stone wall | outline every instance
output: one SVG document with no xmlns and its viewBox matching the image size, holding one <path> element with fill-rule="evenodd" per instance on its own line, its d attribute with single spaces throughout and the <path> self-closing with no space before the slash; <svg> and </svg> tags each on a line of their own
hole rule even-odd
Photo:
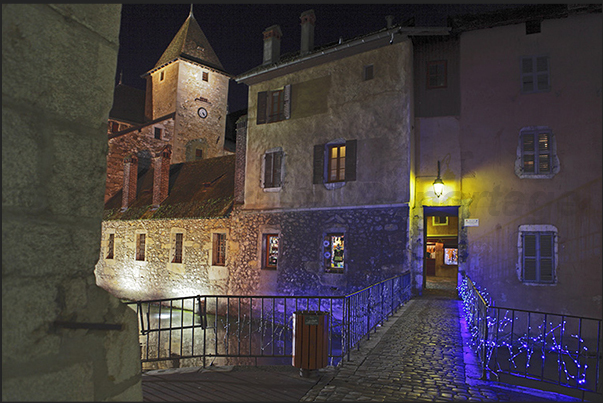
<svg viewBox="0 0 603 403">
<path fill-rule="evenodd" d="M 142 400 L 137 321 L 134 312 L 95 285 L 93 270 L 98 258 L 106 165 L 106 143 L 107 121 L 113 97 L 121 5 L 72 5 L 2 4 L 2 58 L 3 76 L 2 119 L 2 176 L 3 186 L 2 217 L 2 401 L 138 401 Z M 80 324 L 123 325 L 123 330 L 71 329 L 60 323 Z"/>
</svg>

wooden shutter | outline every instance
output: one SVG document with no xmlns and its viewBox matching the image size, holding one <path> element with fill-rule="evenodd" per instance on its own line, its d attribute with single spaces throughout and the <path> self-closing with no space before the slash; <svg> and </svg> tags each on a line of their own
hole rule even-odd
<svg viewBox="0 0 603 403">
<path fill-rule="evenodd" d="M 290 119 L 291 113 L 291 85 L 287 85 L 284 87 L 283 102 L 283 115 L 285 120 Z"/>
<path fill-rule="evenodd" d="M 324 156 L 325 144 L 314 145 L 313 166 L 313 184 L 320 184 L 324 183 Z"/>
<path fill-rule="evenodd" d="M 523 234 L 523 269 L 524 281 L 536 281 L 536 235 L 532 234 Z"/>
<path fill-rule="evenodd" d="M 357 140 L 350 140 L 346 142 L 346 147 L 345 170 L 345 181 L 356 181 L 356 164 L 357 144 Z"/>
<path fill-rule="evenodd" d="M 272 153 L 273 157 L 273 176 L 272 180 L 274 188 L 275 187 L 280 187 L 281 185 L 281 172 L 283 153 L 282 151 L 279 151 Z"/>
<path fill-rule="evenodd" d="M 259 92 L 258 94 L 257 105 L 257 118 L 256 123 L 259 124 L 257 125 L 266 123 L 267 119 L 267 108 L 268 92 L 264 91 L 265 92 Z"/>
<path fill-rule="evenodd" d="M 540 271 L 540 280 L 544 282 L 553 282 L 553 256 L 554 252 L 553 235 L 551 234 L 541 234 L 540 237 L 539 253 L 540 257 L 539 261 Z"/>
<path fill-rule="evenodd" d="M 266 188 L 272 187 L 273 180 L 272 176 L 273 166 L 273 153 L 265 153 L 264 156 L 264 174 L 263 187 Z"/>
</svg>

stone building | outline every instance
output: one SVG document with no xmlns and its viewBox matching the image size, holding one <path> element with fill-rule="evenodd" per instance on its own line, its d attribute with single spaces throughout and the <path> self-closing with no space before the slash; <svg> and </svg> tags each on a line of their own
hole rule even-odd
<svg viewBox="0 0 603 403">
<path fill-rule="evenodd" d="M 2 305 L 2 401 L 142 401 L 140 354 L 136 313 L 96 285 L 93 270 L 99 255 L 106 159 L 106 126 L 112 98 L 118 49 L 121 4 L 2 4 L 2 11 Z"/>
<path fill-rule="evenodd" d="M 601 140 L 602 22 L 600 5 L 580 6 L 546 5 L 507 10 L 476 16 L 461 16 L 450 19 L 451 36 L 439 38 L 415 38 L 415 73 L 416 183 L 410 214 L 410 236 L 416 285 L 423 283 L 430 264 L 429 249 L 437 243 L 458 251 L 458 264 L 449 268 L 467 274 L 490 294 L 498 306 L 601 318 Z M 458 220 L 458 225 L 451 237 L 440 238 L 430 225 L 435 220 Z M 441 165 L 441 176 L 446 190 L 439 198 L 434 195 L 432 184 L 437 175 L 438 161 Z"/>
</svg>

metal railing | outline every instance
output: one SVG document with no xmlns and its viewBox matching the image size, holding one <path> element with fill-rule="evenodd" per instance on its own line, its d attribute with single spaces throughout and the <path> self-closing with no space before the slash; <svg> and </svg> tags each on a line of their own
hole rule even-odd
<svg viewBox="0 0 603 403">
<path fill-rule="evenodd" d="M 471 333 L 471 342 L 483 370 L 483 380 L 493 376 L 498 380 L 503 374 L 581 391 L 584 400 L 584 391 L 600 395 L 602 391 L 601 377 L 602 339 L 601 335 L 602 323 L 601 319 L 501 307 L 495 306 L 485 291 L 479 289 L 471 279 L 465 275 L 459 289 L 468 326 Z"/>
<path fill-rule="evenodd" d="M 241 364 L 257 364 L 259 359 L 286 359 L 292 357 L 293 344 L 293 313 L 299 311 L 318 311 L 327 312 L 329 316 L 328 335 L 328 349 L 329 365 L 337 365 L 356 346 L 364 336 L 370 337 L 370 332 L 389 318 L 405 302 L 411 298 L 410 272 L 380 282 L 364 289 L 345 296 L 232 296 L 210 295 L 140 301 L 127 303 L 137 312 L 143 369 L 153 369 L 163 365 L 182 366 L 207 366 L 207 360 L 224 359 Z"/>
</svg>

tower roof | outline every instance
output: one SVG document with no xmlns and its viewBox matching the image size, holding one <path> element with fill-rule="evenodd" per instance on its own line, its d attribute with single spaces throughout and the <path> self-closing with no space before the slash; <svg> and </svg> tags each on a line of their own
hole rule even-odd
<svg viewBox="0 0 603 403">
<path fill-rule="evenodd" d="M 186 20 L 158 61 L 154 68 L 157 68 L 180 57 L 186 59 L 196 62 L 221 71 L 225 70 L 193 15 L 191 8 L 191 12 Z"/>
</svg>

